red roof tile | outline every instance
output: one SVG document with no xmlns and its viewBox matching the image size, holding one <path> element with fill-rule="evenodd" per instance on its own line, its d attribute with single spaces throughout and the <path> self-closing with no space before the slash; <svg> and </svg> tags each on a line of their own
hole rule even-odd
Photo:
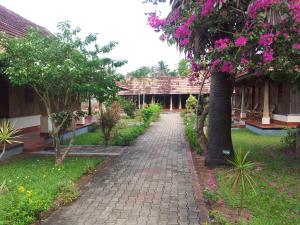
<svg viewBox="0 0 300 225">
<path fill-rule="evenodd" d="M 144 93 L 147 94 L 198 94 L 200 90 L 201 85 L 197 82 L 191 82 L 188 77 L 173 77 L 167 76 L 169 77 L 146 78 L 140 79 L 142 78 L 128 78 L 126 81 L 126 86 L 128 90 L 123 90 L 119 91 L 119 95 L 124 96 L 136 95 Z M 210 89 L 210 84 L 209 80 L 205 82 L 202 93 L 209 93 Z"/>
<path fill-rule="evenodd" d="M 10 10 L 0 5 L 0 32 L 3 32 L 10 36 L 24 36 L 29 28 L 35 28 L 40 30 L 44 33 L 46 34 L 50 34 L 50 31 L 49 31 L 45 28 L 34 23 L 30 21 Z"/>
</svg>

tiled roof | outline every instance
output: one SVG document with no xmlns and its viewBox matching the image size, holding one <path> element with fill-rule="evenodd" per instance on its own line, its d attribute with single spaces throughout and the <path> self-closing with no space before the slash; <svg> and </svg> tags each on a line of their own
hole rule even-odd
<svg viewBox="0 0 300 225">
<path fill-rule="evenodd" d="M 10 10 L 0 5 L 0 32 L 3 32 L 10 36 L 24 36 L 29 28 L 36 28 L 40 30 L 44 33 L 46 34 L 50 34 L 50 33 L 47 29 L 36 24 L 30 21 Z"/>
<path fill-rule="evenodd" d="M 188 77 L 177 77 L 163 76 L 165 77 L 149 78 L 128 78 L 126 81 L 126 86 L 128 90 L 123 90 L 119 91 L 119 95 L 124 96 L 136 95 L 145 93 L 146 94 L 198 94 L 200 90 L 201 85 L 197 82 L 191 82 Z M 210 85 L 209 81 L 206 81 L 203 88 L 202 93 L 209 93 Z"/>
</svg>

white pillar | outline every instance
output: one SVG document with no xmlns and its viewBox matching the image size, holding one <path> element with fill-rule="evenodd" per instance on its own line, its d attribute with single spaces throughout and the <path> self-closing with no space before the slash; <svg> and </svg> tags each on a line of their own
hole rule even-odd
<svg viewBox="0 0 300 225">
<path fill-rule="evenodd" d="M 181 110 L 182 109 L 182 105 L 181 94 L 179 94 L 179 109 Z"/>
<path fill-rule="evenodd" d="M 138 94 L 138 107 L 140 110 L 141 106 L 141 101 L 140 94 Z"/>
<path fill-rule="evenodd" d="M 145 108 L 145 94 L 143 94 L 143 99 L 142 108 Z"/>
<path fill-rule="evenodd" d="M 155 103 L 154 99 L 154 95 L 152 95 L 151 100 L 151 104 L 154 104 Z"/>
<path fill-rule="evenodd" d="M 264 97 L 263 101 L 264 99 L 263 113 L 262 124 L 270 124 L 270 120 L 269 107 L 269 81 L 265 81 L 264 88 Z"/>
<path fill-rule="evenodd" d="M 242 86 L 242 91 L 241 104 L 241 108 L 240 117 L 241 119 L 246 118 L 245 103 L 244 99 L 245 101 L 245 88 L 246 87 Z"/>
<path fill-rule="evenodd" d="M 173 99 L 171 94 L 170 97 L 170 111 L 173 111 Z"/>
<path fill-rule="evenodd" d="M 40 132 L 43 133 L 50 133 L 52 130 L 52 124 L 50 118 L 48 116 L 44 116 L 42 115 L 40 119 Z"/>
</svg>

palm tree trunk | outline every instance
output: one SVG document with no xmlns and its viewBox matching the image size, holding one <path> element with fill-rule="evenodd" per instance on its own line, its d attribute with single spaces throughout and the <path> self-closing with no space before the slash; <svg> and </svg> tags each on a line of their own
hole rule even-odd
<svg viewBox="0 0 300 225">
<path fill-rule="evenodd" d="M 209 101 L 209 109 L 208 132 L 208 151 L 206 155 L 205 161 L 205 165 L 209 167 L 213 167 L 225 164 L 226 160 L 223 151 L 228 149 L 229 153 L 228 157 L 231 157 L 233 153 L 233 149 L 231 135 L 231 105 L 232 83 L 228 74 L 220 73 L 213 73 L 211 77 L 211 85 Z"/>
</svg>

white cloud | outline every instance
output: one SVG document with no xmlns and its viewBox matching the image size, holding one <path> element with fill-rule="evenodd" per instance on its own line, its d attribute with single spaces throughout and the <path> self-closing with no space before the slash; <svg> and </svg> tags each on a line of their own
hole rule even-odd
<svg viewBox="0 0 300 225">
<path fill-rule="evenodd" d="M 109 41 L 119 41 L 119 45 L 110 55 L 117 59 L 124 59 L 128 60 L 128 64 L 120 69 L 120 72 L 125 73 L 144 65 L 156 65 L 158 61 L 163 60 L 169 64 L 169 67 L 174 69 L 180 58 L 180 53 L 176 50 L 175 46 L 169 46 L 159 40 L 159 34 L 155 33 L 147 24 L 145 12 L 150 12 L 156 9 L 161 11 L 162 15 L 166 15 L 170 9 L 167 3 L 159 6 L 155 6 L 151 4 L 143 4 L 141 0 L 131 0 L 127 1 L 121 0 L 90 0 L 82 1 L 60 0 L 50 0 L 46 1 L 36 0 L 1 0 L 0 4 L 28 19 L 35 23 L 45 27 L 52 32 L 56 32 L 56 26 L 58 22 L 67 20 L 71 21 L 73 25 L 81 27 L 84 33 L 98 33 L 99 44 L 103 44 Z"/>
</svg>

